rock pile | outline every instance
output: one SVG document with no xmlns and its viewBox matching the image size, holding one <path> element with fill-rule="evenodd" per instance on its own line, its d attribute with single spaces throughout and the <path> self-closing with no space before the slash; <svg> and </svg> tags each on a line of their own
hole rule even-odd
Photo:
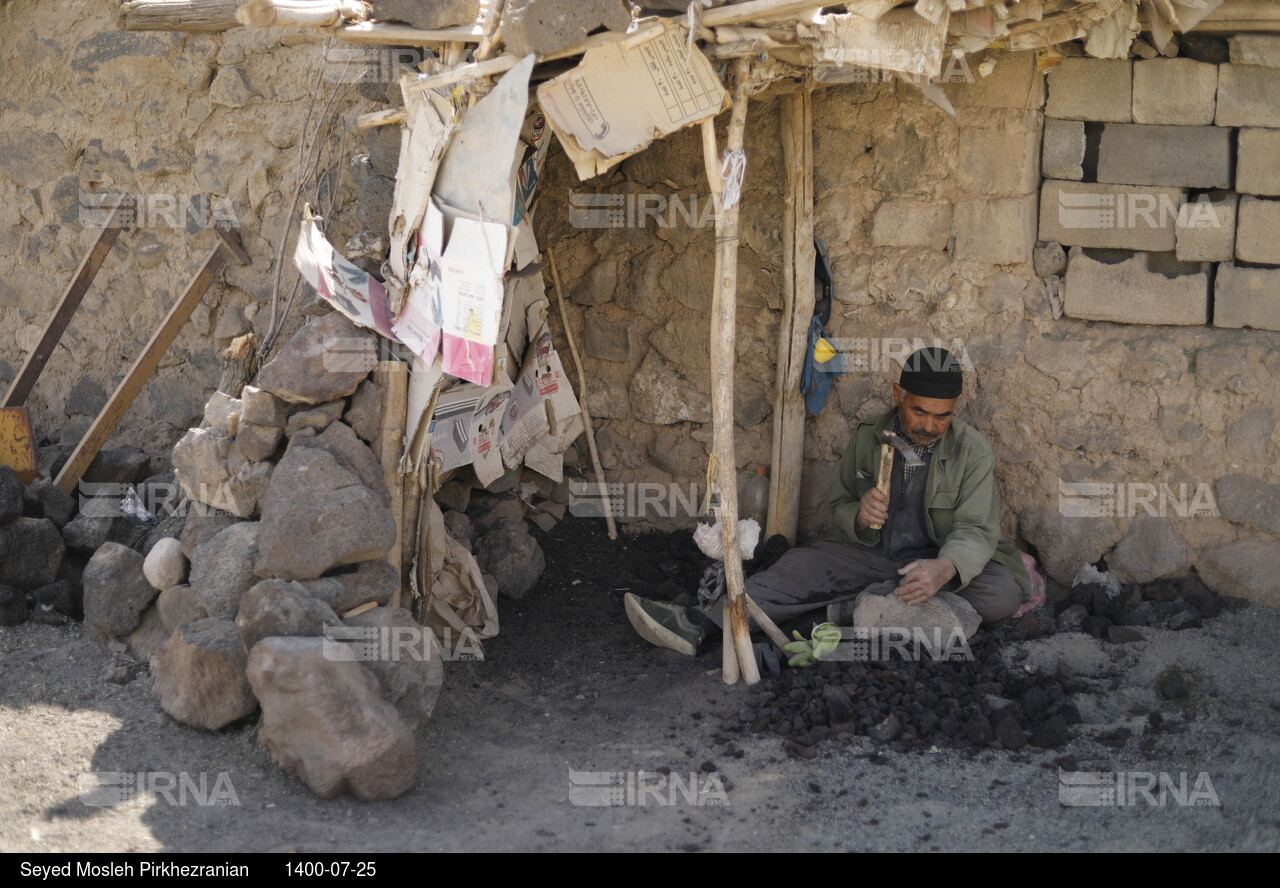
<svg viewBox="0 0 1280 888">
<path fill-rule="evenodd" d="M 216 731 L 261 712 L 260 741 L 276 763 L 324 797 L 348 791 L 363 799 L 393 798 L 415 785 L 419 760 L 413 734 L 428 718 L 443 683 L 442 654 L 406 609 L 388 607 L 400 584 L 399 571 L 385 560 L 397 537 L 382 467 L 372 448 L 380 428 L 382 392 L 369 375 L 376 362 L 376 338 L 335 313 L 312 320 L 285 344 L 237 399 L 217 392 L 206 405 L 204 425 L 186 433 L 173 450 L 174 479 L 189 504 L 185 518 L 166 526 L 172 532 L 145 545 L 108 542 L 98 545 L 84 572 L 83 613 L 87 629 L 100 640 L 123 644 L 131 657 L 153 667 L 153 693 L 170 717 L 194 727 Z M 46 577 L 24 578 L 32 586 Z"/>
<path fill-rule="evenodd" d="M 172 474 L 158 469 L 140 448 L 128 446 L 101 451 L 86 472 L 77 497 L 64 492 L 43 478 L 24 485 L 8 467 L 0 467 L 0 626 L 16 625 L 27 620 L 55 625 L 83 618 L 82 574 L 89 556 L 107 542 L 124 545 L 144 554 L 175 526 L 155 520 L 144 521 L 121 513 L 121 498 L 131 489 L 140 503 L 163 501 L 172 490 Z M 41 448 L 50 463 L 50 474 L 55 473 L 71 451 Z"/>
</svg>

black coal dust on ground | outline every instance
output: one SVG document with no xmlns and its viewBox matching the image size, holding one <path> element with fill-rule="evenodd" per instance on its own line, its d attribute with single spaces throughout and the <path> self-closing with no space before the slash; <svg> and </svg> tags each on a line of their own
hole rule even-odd
<svg viewBox="0 0 1280 888">
<path fill-rule="evenodd" d="M 1051 586 L 1046 604 L 995 630 L 979 630 L 968 642 L 971 659 L 935 659 L 926 652 L 917 659 L 902 659 L 898 650 L 879 662 L 823 662 L 808 668 L 784 668 L 780 677 L 765 677 L 724 730 L 730 734 L 770 732 L 782 736 L 792 756 L 814 758 L 824 745 L 846 743 L 862 735 L 897 752 L 943 747 L 973 752 L 983 749 L 1061 748 L 1071 740 L 1071 728 L 1082 720 L 1073 696 L 1113 691 L 1120 683 L 1118 673 L 1075 675 L 1062 663 L 1054 675 L 1023 668 L 1007 655 L 1012 644 L 1061 632 L 1086 632 L 1116 645 L 1143 639 L 1141 626 L 1178 630 L 1197 626 L 1233 603 L 1212 593 L 1194 576 L 1124 588 L 1114 597 L 1099 583 L 1066 588 Z M 666 534 L 652 532 L 611 542 L 595 522 L 569 520 L 541 538 L 549 567 L 538 583 L 542 590 L 562 589 L 572 622 L 574 613 L 591 624 L 604 617 L 625 623 L 621 599 L 626 592 L 686 604 L 696 602 L 699 583 L 711 562 L 697 548 L 688 529 Z M 775 544 L 746 566 L 749 572 L 775 561 L 783 548 Z M 695 662 L 704 669 L 719 662 L 719 647 L 712 643 Z M 807 634 L 822 615 L 782 627 Z"/>
</svg>

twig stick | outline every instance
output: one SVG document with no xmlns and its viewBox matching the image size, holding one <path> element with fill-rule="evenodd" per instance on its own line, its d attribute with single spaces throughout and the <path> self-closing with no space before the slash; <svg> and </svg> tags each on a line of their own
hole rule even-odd
<svg viewBox="0 0 1280 888">
<path fill-rule="evenodd" d="M 786 636 L 776 624 L 759 606 L 754 600 L 744 593 L 744 597 L 751 617 L 756 620 L 757 624 L 765 633 L 779 648 L 783 648 L 789 642 Z"/>
<path fill-rule="evenodd" d="M 582 362 L 568 320 L 561 283 L 552 251 L 548 248 L 547 253 L 548 264 L 550 268 L 559 311 L 569 348 L 575 363 L 579 384 L 580 405 L 584 422 L 584 430 L 604 509 L 608 535 L 611 540 L 617 540 L 617 530 L 607 486 L 595 439 L 593 424 L 586 402 L 586 380 Z"/>
</svg>

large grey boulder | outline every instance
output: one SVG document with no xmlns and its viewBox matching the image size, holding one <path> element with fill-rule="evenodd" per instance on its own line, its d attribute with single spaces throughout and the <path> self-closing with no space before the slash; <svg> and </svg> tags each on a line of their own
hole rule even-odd
<svg viewBox="0 0 1280 888">
<path fill-rule="evenodd" d="M 381 657 L 360 661 L 378 678 L 384 698 L 391 702 L 410 728 L 416 730 L 427 722 L 435 706 L 444 682 L 443 654 L 430 629 L 417 623 L 409 611 L 402 608 L 378 607 L 343 620 L 348 627 L 372 630 Z"/>
<path fill-rule="evenodd" d="M 1216 503 L 1221 515 L 1231 521 L 1248 524 L 1271 534 L 1280 535 L 1280 484 L 1267 482 L 1260 478 L 1245 474 L 1231 474 L 1220 477 L 1216 483 Z"/>
<path fill-rule="evenodd" d="M 395 541 L 396 525 L 384 497 L 364 485 L 358 475 L 343 467 L 328 450 L 294 444 L 277 466 L 264 501 L 255 572 L 261 578 L 314 579 L 338 566 L 383 558 Z"/>
<path fill-rule="evenodd" d="M 164 626 L 170 632 L 181 626 L 196 622 L 209 616 L 207 605 L 202 597 L 188 585 L 177 585 L 162 591 L 156 601 L 156 608 Z"/>
<path fill-rule="evenodd" d="M 64 541 L 56 526 L 49 519 L 19 517 L 0 527 L 0 584 L 14 586 L 26 592 L 54 582 L 65 551 Z"/>
<path fill-rule="evenodd" d="M 271 463 L 251 461 L 233 447 L 235 439 L 215 427 L 192 429 L 175 445 L 172 458 L 177 480 L 188 497 L 197 502 L 226 511 L 240 518 L 249 518 L 255 515 L 270 478 L 272 467 Z"/>
<path fill-rule="evenodd" d="M 1144 515 L 1136 518 L 1120 541 L 1106 558 L 1109 570 L 1124 582 L 1144 583 L 1186 570 L 1191 563 L 1189 547 L 1176 530 L 1171 520 L 1166 517 Z"/>
<path fill-rule="evenodd" d="M 86 627 L 100 640 L 125 636 L 139 625 L 143 611 L 156 599 L 158 592 L 147 580 L 143 570 L 144 559 L 140 554 L 120 544 L 107 542 L 89 560 L 82 577 L 84 621 Z"/>
<path fill-rule="evenodd" d="M 244 647 L 249 651 L 261 639 L 274 636 L 320 636 L 325 626 L 341 626 L 341 620 L 328 605 L 319 600 L 298 582 L 274 579 L 260 582 L 250 589 L 241 600 L 235 623 Z"/>
<path fill-rule="evenodd" d="M 9 466 L 0 466 L 0 525 L 6 524 L 22 516 L 24 508 L 24 485 Z"/>
<path fill-rule="evenodd" d="M 248 680 L 263 709 L 259 740 L 278 766 L 305 782 L 317 795 L 327 798 L 346 791 L 365 801 L 396 798 L 415 786 L 420 758 L 411 730 L 390 703 L 381 698 L 379 680 L 358 661 L 329 659 L 325 639 L 304 637 L 267 638 L 256 644 L 249 657 Z"/>
<path fill-rule="evenodd" d="M 259 552 L 260 522 L 241 522 L 226 528 L 192 552 L 188 583 L 204 601 L 210 617 L 233 621 L 237 613 L 241 598 L 258 580 L 253 568 Z"/>
<path fill-rule="evenodd" d="M 289 449 L 300 448 L 317 448 L 331 454 L 343 468 L 355 474 L 365 486 L 374 491 L 385 503 L 390 504 L 390 497 L 385 483 L 383 468 L 380 461 L 370 448 L 361 441 L 351 427 L 341 422 L 334 422 L 319 434 L 300 432 L 291 441 Z"/>
<path fill-rule="evenodd" d="M 489 533 L 480 539 L 477 548 L 479 565 L 483 571 L 494 576 L 503 595 L 514 600 L 522 599 L 536 583 L 545 568 L 545 557 L 541 549 L 532 536 L 519 530 L 503 527 Z"/>
<path fill-rule="evenodd" d="M 339 615 L 370 602 L 380 605 L 388 604 L 400 585 L 399 572 L 384 560 L 361 563 L 354 571 L 302 582 L 310 593 L 326 603 Z"/>
<path fill-rule="evenodd" d="M 602 27 L 615 31 L 625 32 L 631 23 L 630 11 L 622 0 L 508 0 L 502 15 L 502 37 L 509 51 L 521 57 L 530 53 L 545 55 L 579 44 L 590 34 Z"/>
<path fill-rule="evenodd" d="M 192 503 L 188 510 L 185 523 L 180 535 L 183 554 L 190 558 L 196 548 L 206 542 L 231 525 L 239 523 L 242 519 L 200 503 Z"/>
<path fill-rule="evenodd" d="M 334 312 L 309 321 L 260 371 L 254 385 L 292 404 L 322 404 L 351 394 L 376 365 L 376 338 L 373 333 L 361 329 L 339 312 Z"/>
<path fill-rule="evenodd" d="M 434 30 L 470 26 L 477 22 L 480 12 L 479 0 L 395 0 L 373 0 L 373 17 L 379 21 L 400 21 L 422 30 Z"/>
<path fill-rule="evenodd" d="M 257 709 L 257 702 L 246 676 L 247 656 L 234 623 L 228 620 L 209 618 L 177 628 L 154 658 L 155 680 L 152 691 L 166 713 L 182 723 L 208 730 L 218 730 L 233 722 L 250 715 Z"/>
<path fill-rule="evenodd" d="M 1120 540 L 1122 534 L 1118 523 L 1110 517 L 1081 517 L 1065 516 L 1059 511 L 1041 504 L 1026 506 L 1019 514 L 1019 529 L 1022 536 L 1037 548 L 1041 563 L 1050 577 L 1065 585 L 1070 585 L 1082 567 L 1096 562 Z"/>
<path fill-rule="evenodd" d="M 1201 578 L 1210 589 L 1219 595 L 1240 598 L 1272 607 L 1280 607 L 1280 546 L 1275 540 L 1254 538 L 1207 546 L 1200 554 L 1195 566 Z"/>
</svg>

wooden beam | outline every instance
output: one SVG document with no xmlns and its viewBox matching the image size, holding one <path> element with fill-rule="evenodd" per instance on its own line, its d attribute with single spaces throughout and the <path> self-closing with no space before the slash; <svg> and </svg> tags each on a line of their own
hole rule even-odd
<svg viewBox="0 0 1280 888">
<path fill-rule="evenodd" d="M 807 335 L 815 304 L 814 284 L 815 258 L 813 219 L 813 173 L 812 96 L 808 91 L 784 96 L 781 100 L 781 137 L 785 176 L 783 235 L 783 309 L 778 340 L 773 438 L 773 459 L 767 535 L 781 534 L 794 546 L 797 539 L 803 459 L 806 408 L 799 386 L 807 347 Z"/>
<path fill-rule="evenodd" d="M 182 296 L 175 302 L 70 457 L 55 480 L 55 486 L 69 494 L 74 492 L 80 479 L 119 423 L 210 285 L 224 266 L 230 254 L 225 244 L 219 240 Z"/>
<path fill-rule="evenodd" d="M 377 443 L 385 482 L 391 497 L 391 509 L 396 525 L 396 540 L 386 558 L 400 578 L 400 583 L 390 602 L 391 607 L 401 607 L 408 578 L 405 569 L 407 542 L 405 512 L 404 480 L 398 471 L 403 448 L 406 427 L 409 368 L 403 361 L 381 361 L 375 373 L 375 381 L 382 389 L 382 417 Z M 418 502 L 414 501 L 413 507 L 416 512 Z"/>
<path fill-rule="evenodd" d="M 240 0 L 131 0 L 122 4 L 118 17 L 118 26 L 121 30 L 132 31 L 157 30 L 195 32 L 218 32 L 241 26 L 235 15 Z"/>
<path fill-rule="evenodd" d="M 123 199 L 111 212 L 47 323 L 39 339 L 11 384 L 0 407 L 15 407 L 23 405 L 74 314 L 120 234 L 123 214 L 131 209 Z"/>
<path fill-rule="evenodd" d="M 369 6 L 359 0 L 249 0 L 239 5 L 236 16 L 243 24 L 261 27 L 330 27 L 338 25 L 345 21 L 365 21 L 368 16 Z"/>
<path fill-rule="evenodd" d="M 345 42 L 364 45 L 431 46 L 447 43 L 478 43 L 483 37 L 483 31 L 477 26 L 462 28 L 431 30 L 416 29 L 411 26 L 377 22 L 363 22 L 333 28 L 327 33 Z"/>
<path fill-rule="evenodd" d="M 713 457 L 716 465 L 715 477 L 720 491 L 720 520 L 726 585 L 724 635 L 723 679 L 732 684 L 738 672 L 747 685 L 756 684 L 760 678 L 750 638 L 738 528 L 737 465 L 734 432 L 734 396 L 736 341 L 737 256 L 740 226 L 741 199 L 727 207 L 720 175 L 721 158 L 715 152 L 714 120 L 704 122 L 704 161 L 713 190 L 720 184 L 716 218 L 716 257 L 711 319 L 710 359 L 712 376 Z M 734 63 L 733 103 L 726 140 L 727 153 L 742 152 L 746 120 L 749 64 L 745 59 Z M 736 656 L 737 670 L 729 662 Z"/>
</svg>

